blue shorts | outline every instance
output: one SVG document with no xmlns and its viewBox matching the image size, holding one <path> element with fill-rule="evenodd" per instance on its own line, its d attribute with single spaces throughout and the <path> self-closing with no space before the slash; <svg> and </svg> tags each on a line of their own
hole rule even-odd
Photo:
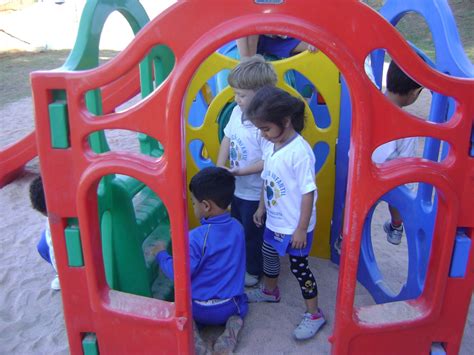
<svg viewBox="0 0 474 355">
<path fill-rule="evenodd" d="M 260 35 L 257 47 L 257 53 L 266 56 L 276 56 L 278 59 L 287 58 L 293 55 L 293 51 L 298 45 L 301 41 L 297 39 L 289 37 L 285 38 L 277 37 L 271 37 L 264 35 Z"/>
<path fill-rule="evenodd" d="M 305 248 L 298 249 L 292 248 L 291 243 L 291 239 L 292 235 L 288 235 L 274 232 L 267 228 L 265 228 L 264 235 L 264 241 L 271 245 L 278 253 L 281 257 L 287 254 L 295 256 L 308 256 L 311 249 L 313 237 L 313 231 L 307 232 L 307 242 Z"/>
<path fill-rule="evenodd" d="M 192 304 L 193 318 L 198 325 L 224 325 L 230 317 L 234 315 L 238 315 L 242 318 L 244 318 L 248 311 L 248 299 L 246 293 L 239 296 L 236 296 L 225 302 L 217 304 L 209 304 L 205 305 L 198 303 L 200 301 L 193 300 Z"/>
</svg>

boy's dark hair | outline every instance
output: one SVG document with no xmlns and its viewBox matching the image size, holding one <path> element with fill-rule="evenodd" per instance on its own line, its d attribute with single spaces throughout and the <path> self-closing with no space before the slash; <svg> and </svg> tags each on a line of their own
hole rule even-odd
<svg viewBox="0 0 474 355">
<path fill-rule="evenodd" d="M 235 187 L 235 177 L 226 169 L 218 167 L 207 167 L 198 172 L 197 174 L 192 177 L 189 186 L 190 190 L 198 201 L 209 200 L 214 202 L 220 208 L 225 209 L 229 206 L 233 198 Z"/>
<path fill-rule="evenodd" d="M 42 180 L 41 176 L 37 176 L 30 184 L 29 189 L 29 194 L 31 203 L 33 208 L 38 211 L 44 215 L 47 215 L 47 210 Z"/>
<path fill-rule="evenodd" d="M 270 122 L 276 125 L 282 129 L 284 128 L 285 119 L 289 117 L 294 128 L 298 133 L 303 130 L 305 123 L 305 105 L 303 101 L 297 98 L 292 96 L 284 90 L 270 86 L 266 86 L 257 91 L 246 111 L 247 118 L 252 121 L 259 121 Z"/>
<path fill-rule="evenodd" d="M 396 63 L 392 60 L 389 65 L 387 73 L 386 83 L 388 91 L 400 95 L 408 95 L 411 91 L 423 87 L 421 85 L 409 77 L 404 71 L 400 69 Z"/>
</svg>

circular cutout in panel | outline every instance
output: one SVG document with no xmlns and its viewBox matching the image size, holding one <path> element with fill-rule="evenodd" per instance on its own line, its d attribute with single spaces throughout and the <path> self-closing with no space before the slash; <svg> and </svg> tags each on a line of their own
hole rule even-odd
<svg viewBox="0 0 474 355">
<path fill-rule="evenodd" d="M 328 128 L 331 124 L 331 119 L 325 98 L 323 96 L 309 79 L 297 70 L 292 70 L 285 73 L 285 78 L 289 84 L 291 86 L 306 100 L 313 114 L 316 126 L 321 129 Z"/>
<path fill-rule="evenodd" d="M 431 248 L 433 229 L 436 217 L 436 206 L 427 210 L 424 195 L 431 194 L 433 186 L 423 183 L 411 183 L 393 189 L 384 194 L 370 211 L 364 225 L 359 263 L 358 279 L 367 289 L 376 303 L 387 303 L 403 300 L 416 299 L 423 291 Z"/>
<path fill-rule="evenodd" d="M 317 175 L 326 162 L 328 156 L 330 151 L 330 148 L 328 143 L 323 141 L 318 141 L 320 142 L 317 142 L 313 149 L 313 151 L 315 155 L 316 160 L 315 169 L 315 174 Z"/>
<path fill-rule="evenodd" d="M 113 174 L 104 176 L 99 183 L 97 198 L 102 247 L 106 280 L 110 288 L 121 292 L 170 301 L 174 300 L 173 280 L 168 279 L 154 262 L 153 247 L 159 243 L 166 245 L 167 251 L 171 253 L 171 243 L 169 213 L 163 202 L 148 186 L 136 179 L 125 175 Z"/>
<path fill-rule="evenodd" d="M 88 91 L 85 95 L 84 100 L 88 109 L 95 117 L 99 118 L 114 112 L 126 112 L 130 107 L 141 105 L 144 99 L 160 87 L 169 76 L 174 66 L 175 60 L 174 54 L 169 47 L 157 44 L 150 51 L 127 72 L 112 81 L 105 84 L 95 89 Z M 115 59 L 110 59 L 110 65 L 113 65 Z M 156 119 L 164 119 L 164 117 L 153 118 Z"/>
<path fill-rule="evenodd" d="M 158 140 L 139 132 L 121 129 L 114 129 L 112 130 L 97 131 L 89 135 L 88 143 L 93 151 L 97 154 L 105 153 L 109 151 L 120 152 L 126 152 L 138 154 L 143 154 L 147 156 L 151 156 L 156 158 L 161 157 L 164 153 L 164 147 Z"/>
<path fill-rule="evenodd" d="M 390 226 L 390 214 L 387 202 L 380 202 L 375 209 L 372 217 L 372 221 L 370 231 L 372 245 L 376 262 L 380 271 L 383 281 L 388 289 L 395 295 L 399 294 L 402 288 L 406 283 L 408 274 L 408 251 L 406 237 L 404 231 L 392 230 Z M 397 241 L 399 245 L 394 245 Z"/>
<path fill-rule="evenodd" d="M 415 157 L 422 158 L 437 162 L 442 162 L 449 152 L 450 146 L 447 142 L 430 137 L 407 137 L 388 142 L 381 145 L 375 149 L 372 155 L 372 161 L 377 164 L 382 164 L 389 161 L 399 159 Z"/>
</svg>

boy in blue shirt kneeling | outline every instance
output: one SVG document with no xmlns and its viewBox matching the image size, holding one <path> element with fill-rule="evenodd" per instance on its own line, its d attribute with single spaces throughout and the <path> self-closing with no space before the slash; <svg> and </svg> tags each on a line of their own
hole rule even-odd
<svg viewBox="0 0 474 355">
<path fill-rule="evenodd" d="M 231 217 L 227 209 L 233 198 L 235 187 L 235 178 L 227 169 L 216 167 L 209 167 L 203 169 L 192 178 L 189 186 L 195 215 L 200 219 L 202 225 L 190 231 L 189 236 L 190 269 L 191 277 L 193 319 L 199 325 L 216 325 L 225 324 L 226 328 L 222 335 L 217 339 L 214 345 L 214 352 L 232 352 L 236 346 L 238 334 L 243 324 L 243 319 L 248 311 L 247 298 L 244 291 L 244 283 L 246 266 L 245 257 L 245 239 L 243 227 L 237 220 Z M 166 276 L 173 281 L 173 258 L 167 253 L 163 244 L 158 244 L 154 249 L 157 254 L 155 259 Z M 195 326 L 195 343 L 197 353 L 204 353 L 207 349 Z"/>
</svg>

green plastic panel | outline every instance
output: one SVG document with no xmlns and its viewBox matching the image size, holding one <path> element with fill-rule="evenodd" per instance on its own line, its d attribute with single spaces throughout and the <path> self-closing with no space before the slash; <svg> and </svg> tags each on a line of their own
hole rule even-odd
<svg viewBox="0 0 474 355">
<path fill-rule="evenodd" d="M 83 338 L 82 342 L 82 346 L 84 354 L 85 355 L 98 355 L 99 353 L 97 338 L 95 333 L 87 333 L 85 337 Z"/>
<path fill-rule="evenodd" d="M 53 148 L 60 149 L 65 149 L 70 147 L 69 138 L 69 126 L 68 119 L 67 106 L 66 102 L 58 102 L 60 101 L 49 104 L 49 115 L 50 121 L 51 143 Z"/>
<path fill-rule="evenodd" d="M 75 226 L 68 226 L 65 230 L 65 237 L 68 259 L 68 265 L 71 267 L 80 267 L 84 266 L 82 248 L 80 236 L 80 230 Z"/>
</svg>

